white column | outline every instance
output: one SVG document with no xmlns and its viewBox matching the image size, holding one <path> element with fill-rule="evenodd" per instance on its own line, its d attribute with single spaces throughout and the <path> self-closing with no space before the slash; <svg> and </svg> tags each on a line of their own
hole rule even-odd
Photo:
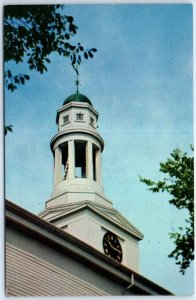
<svg viewBox="0 0 196 300">
<path fill-rule="evenodd" d="M 96 179 L 99 184 L 102 184 L 102 180 L 101 165 L 101 152 L 99 148 L 96 152 L 95 163 L 95 169 L 96 175 Z"/>
<path fill-rule="evenodd" d="M 92 146 L 92 142 L 88 141 L 86 147 L 86 164 L 87 178 L 91 180 L 93 180 L 93 155 Z"/>
<path fill-rule="evenodd" d="M 72 141 L 68 141 L 68 177 L 69 179 L 74 178 L 75 178 L 75 149 L 74 140 L 70 140 Z"/>
<path fill-rule="evenodd" d="M 54 160 L 54 179 L 55 179 L 54 181 L 55 185 L 61 181 L 62 179 L 62 168 L 61 170 L 62 162 L 62 149 L 59 147 L 58 146 L 55 150 L 54 157 L 55 155 Z"/>
</svg>

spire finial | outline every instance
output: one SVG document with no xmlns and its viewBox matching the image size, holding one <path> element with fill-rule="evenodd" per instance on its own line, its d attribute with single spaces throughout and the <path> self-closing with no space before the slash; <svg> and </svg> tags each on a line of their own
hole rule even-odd
<svg viewBox="0 0 196 300">
<path fill-rule="evenodd" d="M 77 88 L 76 91 L 76 93 L 79 93 L 79 88 L 78 88 L 80 84 L 79 77 L 78 65 L 75 65 L 74 68 L 76 72 L 76 77 L 77 75 L 75 83 Z"/>
</svg>

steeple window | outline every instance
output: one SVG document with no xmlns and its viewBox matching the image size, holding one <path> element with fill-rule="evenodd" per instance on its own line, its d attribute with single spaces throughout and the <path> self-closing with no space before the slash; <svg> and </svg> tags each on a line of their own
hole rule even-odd
<svg viewBox="0 0 196 300">
<path fill-rule="evenodd" d="M 68 143 L 66 143 L 61 146 L 62 152 L 62 179 L 65 180 L 67 179 L 68 175 Z"/>
<path fill-rule="evenodd" d="M 80 111 L 80 113 L 77 113 L 76 116 L 76 120 L 79 121 L 83 121 L 84 117 L 84 113 L 83 115 Z"/>
<path fill-rule="evenodd" d="M 65 124 L 69 122 L 69 115 L 65 115 L 67 116 L 63 116 L 63 124 Z"/>
<path fill-rule="evenodd" d="M 90 119 L 90 125 L 94 126 L 94 120 L 91 116 Z"/>
</svg>

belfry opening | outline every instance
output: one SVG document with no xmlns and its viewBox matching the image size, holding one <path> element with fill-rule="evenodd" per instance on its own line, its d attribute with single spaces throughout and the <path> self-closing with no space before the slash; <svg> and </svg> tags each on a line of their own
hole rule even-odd
<svg viewBox="0 0 196 300">
<path fill-rule="evenodd" d="M 97 175 L 97 168 L 96 163 L 97 165 L 96 158 L 96 157 L 98 153 L 99 149 L 93 144 L 92 151 L 93 162 L 92 160 L 93 164 L 93 180 L 94 180 L 96 181 L 98 176 Z"/>
<path fill-rule="evenodd" d="M 62 179 L 65 179 L 63 180 L 67 179 L 68 175 L 68 143 L 64 143 L 64 145 L 63 143 L 61 147 L 62 153 Z"/>
<path fill-rule="evenodd" d="M 55 173 L 59 176 L 56 179 L 56 183 L 72 178 L 85 178 L 96 181 L 99 181 L 99 174 L 98 176 L 99 168 L 99 161 L 100 149 L 94 144 L 88 141 L 80 140 L 76 140 L 72 142 L 73 147 L 69 147 L 70 141 L 63 143 L 56 148 L 55 155 L 55 169 L 60 171 Z"/>
<path fill-rule="evenodd" d="M 85 178 L 87 177 L 86 170 L 86 144 L 88 144 L 84 141 L 75 141 L 75 177 L 78 178 Z"/>
</svg>

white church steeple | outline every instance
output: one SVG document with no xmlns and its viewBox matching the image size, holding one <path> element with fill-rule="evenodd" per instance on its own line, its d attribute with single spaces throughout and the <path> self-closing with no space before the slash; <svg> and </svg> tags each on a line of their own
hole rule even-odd
<svg viewBox="0 0 196 300">
<path fill-rule="evenodd" d="M 61 229 L 68 232 L 82 241 L 93 247 L 117 262 L 122 264 L 135 271 L 139 272 L 139 254 L 138 241 L 143 238 L 143 234 L 115 209 L 114 209 L 111 201 L 106 198 L 102 185 L 101 156 L 105 143 L 97 131 L 98 112 L 94 108 L 90 100 L 85 96 L 79 93 L 77 87 L 77 92 L 67 98 L 64 102 L 62 107 L 58 109 L 56 119 L 58 126 L 58 132 L 52 139 L 50 144 L 54 159 L 54 185 L 51 197 L 46 203 L 45 210 L 39 214 L 39 216 Z"/>
<path fill-rule="evenodd" d="M 58 125 L 58 133 L 51 139 L 51 148 L 54 158 L 54 188 L 51 201 L 47 204 L 48 206 L 62 204 L 62 196 L 63 198 L 63 203 L 69 203 L 83 200 L 94 201 L 106 205 L 110 205 L 110 202 L 105 198 L 102 185 L 101 162 L 101 153 L 104 147 L 104 141 L 98 133 L 97 130 L 98 112 L 94 109 L 90 100 L 85 96 L 79 93 L 75 93 L 67 98 L 64 102 L 62 107 L 57 112 L 57 116 L 56 120 Z"/>
</svg>

